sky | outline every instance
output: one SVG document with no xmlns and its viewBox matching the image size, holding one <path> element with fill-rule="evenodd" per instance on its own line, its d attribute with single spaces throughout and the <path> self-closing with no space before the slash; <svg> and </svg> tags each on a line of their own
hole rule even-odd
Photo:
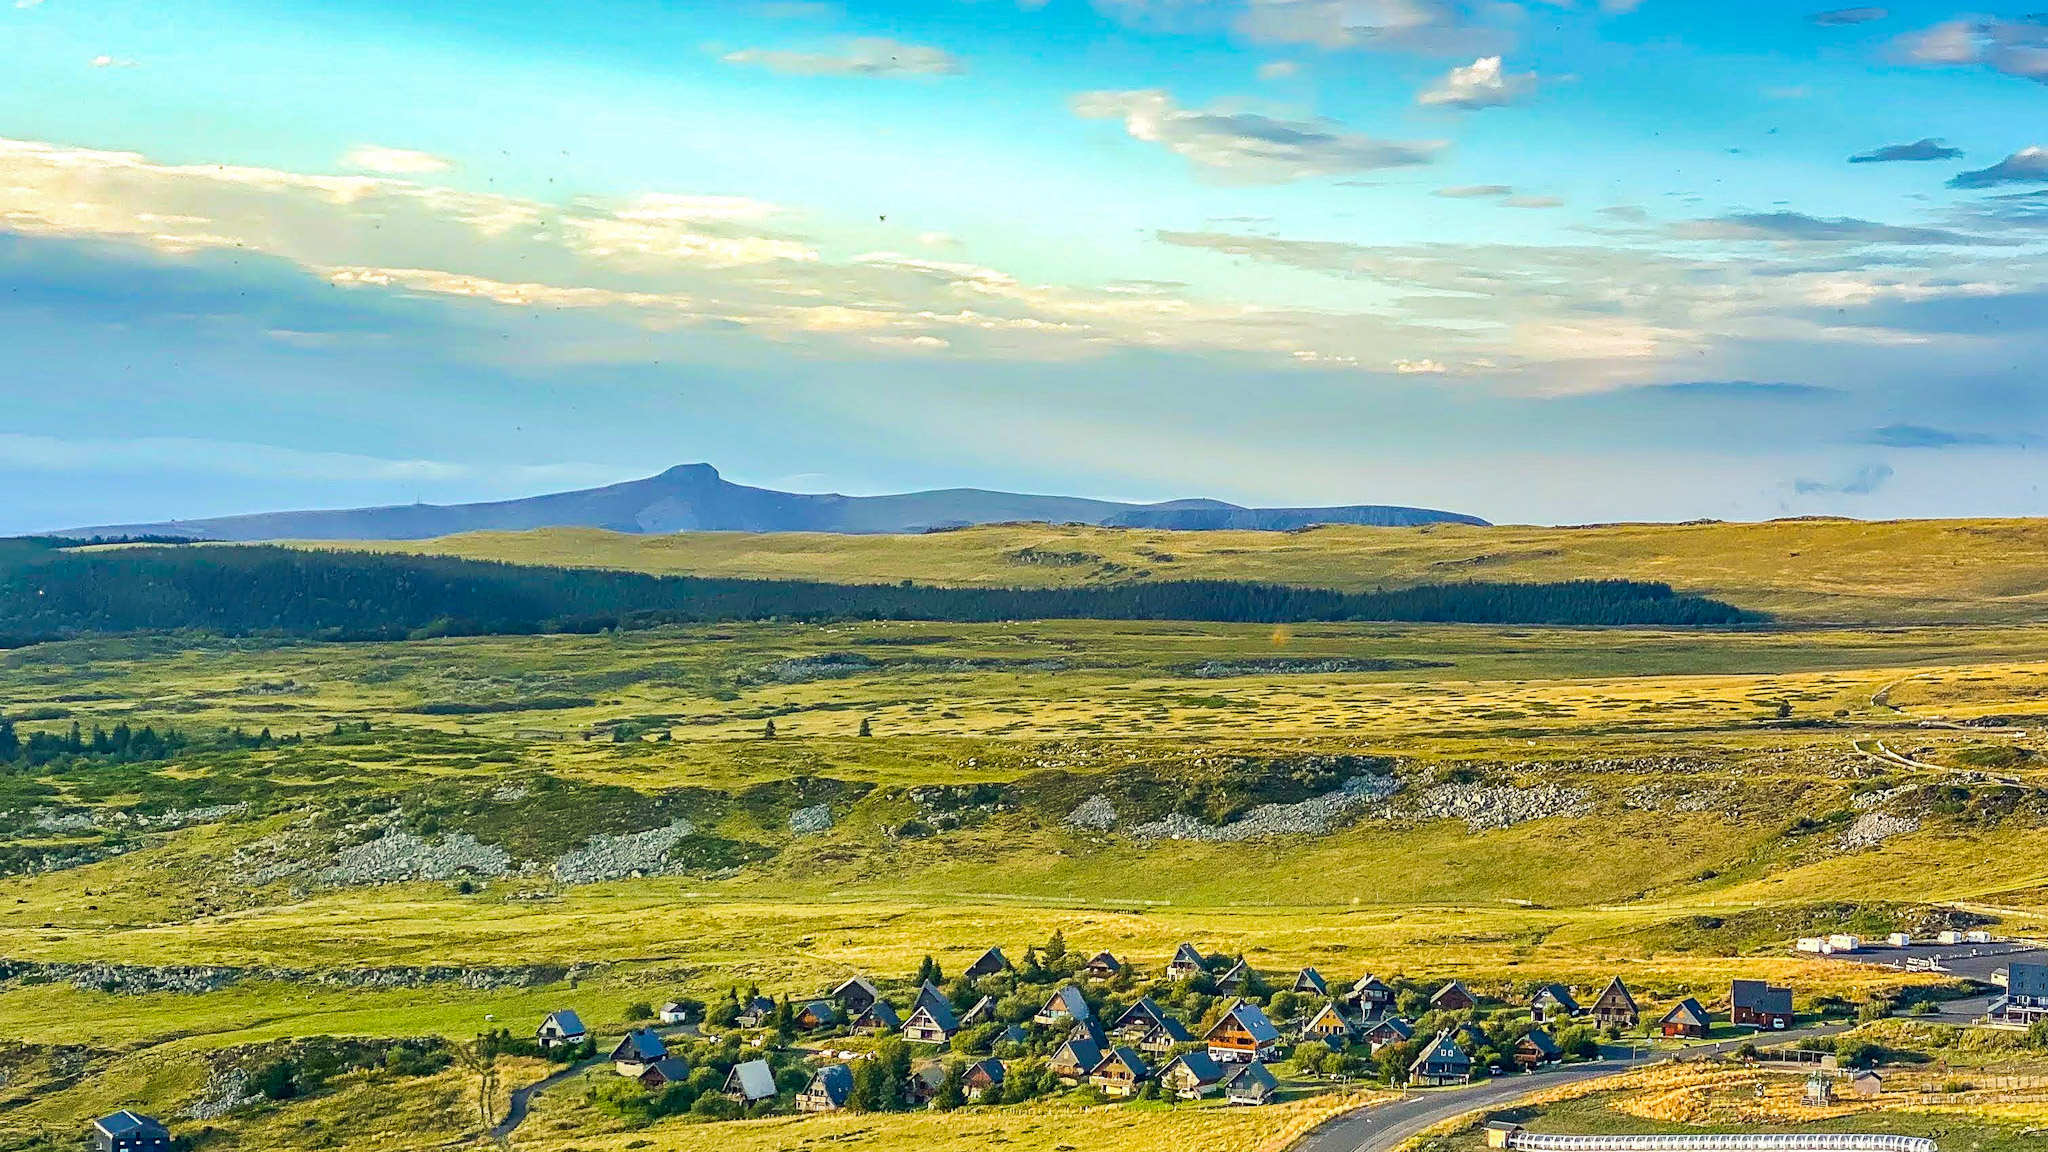
<svg viewBox="0 0 2048 1152">
<path fill-rule="evenodd" d="M 0 533 L 292 508 L 494 499 L 614 482 L 701 460 L 746 484 L 857 495 L 959 485 L 1137 500 L 1203 496 L 1261 505 L 1409 503 L 1510 522 L 2047 515 L 2048 16 L 1935 2 L 1837 8 L 1727 0 L 635 0 L 305 3 L 301 0 L 0 0 Z"/>
</svg>

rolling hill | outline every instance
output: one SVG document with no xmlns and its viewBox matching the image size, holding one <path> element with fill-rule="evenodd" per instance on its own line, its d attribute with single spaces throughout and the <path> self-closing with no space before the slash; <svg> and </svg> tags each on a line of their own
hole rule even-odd
<svg viewBox="0 0 2048 1152">
<path fill-rule="evenodd" d="M 423 504 L 339 510 L 291 511 L 145 524 L 91 526 L 52 533 L 73 538 L 140 536 L 236 541 L 299 540 L 417 540 L 469 532 L 582 527 L 640 536 L 692 531 L 861 534 L 914 533 L 988 523 L 1029 521 L 1186 530 L 1235 529 L 1286 531 L 1314 524 L 1411 525 L 1452 522 L 1483 525 L 1476 517 L 1426 509 L 1370 505 L 1323 508 L 1250 509 L 1207 499 L 1141 505 L 1071 497 L 1016 494 L 975 489 L 950 489 L 871 497 L 789 493 L 734 484 L 723 479 L 712 465 L 699 463 L 674 467 L 652 477 L 603 487 L 496 502 L 444 506 Z"/>
</svg>

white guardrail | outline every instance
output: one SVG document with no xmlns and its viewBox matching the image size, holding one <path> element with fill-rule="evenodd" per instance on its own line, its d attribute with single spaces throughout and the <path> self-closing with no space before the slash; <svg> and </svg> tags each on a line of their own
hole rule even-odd
<svg viewBox="0 0 2048 1152">
<path fill-rule="evenodd" d="M 1801 1134 L 1585 1136 L 1515 1133 L 1508 1138 L 1508 1148 L 1522 1152 L 1938 1152 L 1934 1139 L 1882 1134 L 1813 1133 Z"/>
</svg>

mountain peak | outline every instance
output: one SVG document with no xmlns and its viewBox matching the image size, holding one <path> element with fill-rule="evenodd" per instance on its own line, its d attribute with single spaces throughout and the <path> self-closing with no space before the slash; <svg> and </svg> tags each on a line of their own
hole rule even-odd
<svg viewBox="0 0 2048 1152">
<path fill-rule="evenodd" d="M 700 462 L 673 466 L 663 471 L 653 479 L 664 481 L 686 481 L 700 484 L 718 481 L 722 479 L 717 469 L 709 463 Z"/>
</svg>

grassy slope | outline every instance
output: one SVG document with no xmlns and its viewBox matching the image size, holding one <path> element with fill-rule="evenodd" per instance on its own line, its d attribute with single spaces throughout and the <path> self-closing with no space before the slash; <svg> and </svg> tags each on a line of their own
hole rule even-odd
<svg viewBox="0 0 2048 1152">
<path fill-rule="evenodd" d="M 1034 525 L 998 526 L 916 536 L 767 535 L 699 533 L 651 538 L 588 530 L 472 534 L 430 541 L 351 546 L 532 563 L 620 568 L 653 573 L 815 579 L 866 582 L 906 579 L 952 584 L 1053 585 L 1138 577 L 1251 579 L 1355 589 L 1467 579 L 1534 581 L 1610 576 L 1659 581 L 1796 621 L 1839 622 L 2031 621 L 2048 612 L 2048 520 L 1958 521 L 1785 521 L 1759 524 L 1633 525 L 1581 528 L 1474 527 L 1374 528 L 1333 527 L 1295 533 L 1184 533 Z"/>
</svg>

